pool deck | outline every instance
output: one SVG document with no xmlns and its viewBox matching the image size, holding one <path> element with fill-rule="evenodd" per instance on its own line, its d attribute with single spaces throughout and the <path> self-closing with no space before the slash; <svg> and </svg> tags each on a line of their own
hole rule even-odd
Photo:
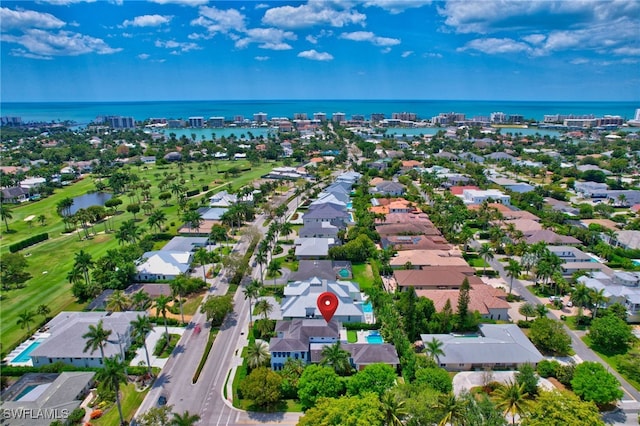
<svg viewBox="0 0 640 426">
<path fill-rule="evenodd" d="M 23 342 L 6 356 L 3 361 L 13 366 L 33 366 L 31 359 L 25 362 L 14 362 L 13 360 L 21 354 L 32 344 L 36 341 L 50 337 L 50 333 L 37 331 L 28 339 Z"/>
</svg>

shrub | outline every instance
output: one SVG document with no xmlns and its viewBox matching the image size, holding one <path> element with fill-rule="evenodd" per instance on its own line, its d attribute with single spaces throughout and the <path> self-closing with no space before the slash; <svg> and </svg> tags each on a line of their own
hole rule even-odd
<svg viewBox="0 0 640 426">
<path fill-rule="evenodd" d="M 190 190 L 186 192 L 186 196 L 189 197 L 195 196 L 195 195 L 199 194 L 200 191 L 197 189 L 193 190 Z"/>
<path fill-rule="evenodd" d="M 519 328 L 527 329 L 531 328 L 531 326 L 532 322 L 523 320 L 518 320 L 517 324 Z"/>
<path fill-rule="evenodd" d="M 544 378 L 552 377 L 556 377 L 557 372 L 560 367 L 560 363 L 555 360 L 546 360 L 546 359 L 539 362 L 537 366 L 537 371 L 540 376 Z"/>
<path fill-rule="evenodd" d="M 167 342 L 166 335 L 163 333 L 156 343 L 153 353 L 154 356 L 158 356 L 162 354 L 163 351 L 167 344 Z"/>
<path fill-rule="evenodd" d="M 49 238 L 48 233 L 42 233 L 30 237 L 25 240 L 19 241 L 9 246 L 9 250 L 12 254 L 22 249 L 36 244 Z"/>
<path fill-rule="evenodd" d="M 81 423 L 84 418 L 85 412 L 86 411 L 82 408 L 75 408 L 69 415 L 67 421 L 71 424 L 76 424 Z"/>
<path fill-rule="evenodd" d="M 103 411 L 99 409 L 95 409 L 97 410 L 92 411 L 89 418 L 94 419 L 101 417 L 103 415 Z"/>
<path fill-rule="evenodd" d="M 574 374 L 575 366 L 573 365 L 560 365 L 556 371 L 556 377 L 562 384 L 566 386 L 571 387 L 571 382 L 573 378 Z"/>
</svg>

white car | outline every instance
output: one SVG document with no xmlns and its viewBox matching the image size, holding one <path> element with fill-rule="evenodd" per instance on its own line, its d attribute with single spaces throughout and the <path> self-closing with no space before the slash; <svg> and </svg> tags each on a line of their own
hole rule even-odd
<svg viewBox="0 0 640 426">
<path fill-rule="evenodd" d="M 568 301 L 566 305 L 568 307 L 573 307 L 573 303 L 572 301 Z"/>
</svg>

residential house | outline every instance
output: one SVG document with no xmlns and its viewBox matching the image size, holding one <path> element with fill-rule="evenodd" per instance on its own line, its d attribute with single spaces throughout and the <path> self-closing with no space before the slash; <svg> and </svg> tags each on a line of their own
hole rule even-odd
<svg viewBox="0 0 640 426">
<path fill-rule="evenodd" d="M 337 227 L 328 222 L 322 222 L 318 223 L 311 223 L 304 225 L 298 232 L 299 238 L 330 238 L 336 240 L 338 239 L 338 234 L 341 229 Z"/>
<path fill-rule="evenodd" d="M 35 190 L 46 183 L 46 179 L 41 177 L 31 177 L 23 180 L 19 183 L 19 186 L 24 189 L 29 190 Z"/>
<path fill-rule="evenodd" d="M 200 248 L 206 248 L 209 244 L 208 237 L 189 237 L 177 236 L 173 238 L 163 246 L 162 250 L 167 251 L 171 251 L 192 252 L 197 250 Z"/>
<path fill-rule="evenodd" d="M 605 183 L 601 183 L 589 181 L 584 182 L 576 181 L 574 185 L 574 188 L 577 194 L 585 198 L 606 198 L 608 190 L 608 185 Z"/>
<path fill-rule="evenodd" d="M 548 229 L 544 229 L 537 231 L 533 231 L 525 233 L 525 240 L 527 244 L 534 244 L 538 242 L 544 241 L 547 245 L 576 245 L 581 244 L 581 241 L 571 236 L 560 235 L 553 231 Z"/>
<path fill-rule="evenodd" d="M 630 230 L 615 231 L 615 236 L 609 243 L 614 246 L 632 250 L 640 249 L 640 231 Z"/>
<path fill-rule="evenodd" d="M 462 194 L 462 198 L 465 204 L 482 204 L 484 201 L 509 205 L 510 203 L 510 196 L 505 194 L 501 191 L 494 189 L 483 190 L 465 189 Z"/>
<path fill-rule="evenodd" d="M 111 337 L 104 345 L 103 350 L 106 358 L 118 355 L 122 357 L 131 344 L 132 340 L 131 336 L 132 328 L 131 323 L 139 315 L 147 315 L 146 312 L 131 311 L 121 312 L 99 312 L 61 312 L 44 326 L 49 336 L 40 340 L 40 344 L 30 354 L 31 359 L 34 367 L 40 367 L 54 363 L 59 362 L 77 367 L 103 367 L 103 361 L 99 350 L 92 352 L 83 350 L 86 346 L 86 339 L 82 336 L 88 332 L 90 325 L 96 325 L 102 320 L 104 330 L 111 330 Z"/>
<path fill-rule="evenodd" d="M 510 304 L 506 300 L 507 295 L 504 290 L 498 289 L 486 284 L 478 284 L 471 286 L 469 293 L 469 302 L 468 306 L 469 312 L 478 312 L 483 318 L 497 320 L 508 320 Z M 417 297 L 425 297 L 433 301 L 436 311 L 441 312 L 448 301 L 452 309 L 453 313 L 457 313 L 457 304 L 460 293 L 460 289 L 435 289 L 431 290 L 416 290 Z"/>
<path fill-rule="evenodd" d="M 469 266 L 466 260 L 462 257 L 462 253 L 457 249 L 452 249 L 447 251 L 441 250 L 410 250 L 398 251 L 390 261 L 390 266 L 395 269 L 405 268 L 406 266 L 411 265 L 411 269 L 420 269 L 431 266 Z"/>
<path fill-rule="evenodd" d="M 139 281 L 146 281 L 169 280 L 174 279 L 181 274 L 185 273 L 189 270 L 193 254 L 189 251 L 158 250 L 160 251 L 152 251 L 144 253 L 141 259 L 139 259 L 136 265 L 137 273 L 135 279 Z"/>
<path fill-rule="evenodd" d="M 457 155 L 461 159 L 475 163 L 481 164 L 485 161 L 484 157 L 483 157 L 472 152 L 463 152 Z"/>
<path fill-rule="evenodd" d="M 388 343 L 378 344 L 357 343 L 350 344 L 341 339 L 341 333 L 346 339 L 346 332 L 342 333 L 340 324 L 335 320 L 327 322 L 322 319 L 296 319 L 291 321 L 277 321 L 275 329 L 276 337 L 269 340 L 269 348 L 271 356 L 271 368 L 275 371 L 281 370 L 288 359 L 300 359 L 307 364 L 314 362 L 320 362 L 322 358 L 321 354 L 323 347 L 341 341 L 343 349 L 350 353 L 350 363 L 356 370 L 360 370 L 368 365 L 376 363 L 385 363 L 397 369 L 399 360 L 394 346 Z"/>
<path fill-rule="evenodd" d="M 382 171 L 386 169 L 388 164 L 387 162 L 381 160 L 377 160 L 368 164 L 368 167 L 379 171 Z"/>
<path fill-rule="evenodd" d="M 413 169 L 418 169 L 422 166 L 422 162 L 415 160 L 405 160 L 401 162 L 401 170 L 405 172 L 406 172 Z"/>
<path fill-rule="evenodd" d="M 516 162 L 517 158 L 507 153 L 503 152 L 493 152 L 493 153 L 485 155 L 485 159 L 496 161 L 508 161 L 512 163 Z"/>
<path fill-rule="evenodd" d="M 295 255 L 298 260 L 304 259 L 309 260 L 323 259 L 328 257 L 329 248 L 333 247 L 336 241 L 332 238 L 298 238 L 294 240 L 295 250 Z"/>
<path fill-rule="evenodd" d="M 397 182 L 388 181 L 384 181 L 379 183 L 372 188 L 368 189 L 370 193 L 375 195 L 390 196 L 400 196 L 404 194 L 405 190 L 405 186 Z"/>
<path fill-rule="evenodd" d="M 321 193 L 314 201 L 310 203 L 310 209 L 312 205 L 313 206 L 317 206 L 325 204 L 329 204 L 338 209 L 342 210 L 346 210 L 349 202 L 349 196 L 339 194 Z"/>
<path fill-rule="evenodd" d="M 422 342 L 429 342 L 434 339 L 443 343 L 441 348 L 444 353 L 438 357 L 440 366 L 449 371 L 488 370 L 501 370 L 505 369 L 514 370 L 525 364 L 530 364 L 534 366 L 543 359 L 542 355 L 529 340 L 516 324 L 479 324 L 479 331 L 476 335 L 448 334 L 437 334 L 421 335 Z"/>
<path fill-rule="evenodd" d="M 281 303 L 281 310 L 283 319 L 307 318 L 323 318 L 317 306 L 318 297 L 325 292 L 332 292 L 339 300 L 338 306 L 333 318 L 341 323 L 366 322 L 362 306 L 363 300 L 358 284 L 350 281 L 341 281 L 322 279 L 313 276 L 312 278 L 287 284 L 284 289 L 284 297 Z"/>
<path fill-rule="evenodd" d="M 606 299 L 603 306 L 609 306 L 614 303 L 619 303 L 626 307 L 627 311 L 627 321 L 634 323 L 640 322 L 640 273 L 636 272 L 616 271 L 612 273 L 598 272 L 593 272 L 585 276 L 580 277 L 576 280 L 593 290 L 602 292 Z"/>
<path fill-rule="evenodd" d="M 303 214 L 303 225 L 326 222 L 341 229 L 345 228 L 352 218 L 345 209 L 341 209 L 331 204 L 322 204 L 318 205 L 310 206 L 309 211 Z"/>
<path fill-rule="evenodd" d="M 5 188 L 1 190 L 1 195 L 3 203 L 15 204 L 27 201 L 29 200 L 29 190 L 21 187 L 8 187 L 10 188 Z"/>
<path fill-rule="evenodd" d="M 426 266 L 418 270 L 413 269 L 409 270 L 395 270 L 393 274 L 393 279 L 395 282 L 395 287 L 403 291 L 410 287 L 412 287 L 417 290 L 444 289 L 459 289 L 465 279 L 469 280 L 470 286 L 484 284 L 480 277 L 475 276 L 475 269 L 469 266 Z"/>
<path fill-rule="evenodd" d="M 2 405 L 3 415 L 2 425 L 11 426 L 49 426 L 52 421 L 52 415 L 57 415 L 61 417 L 66 413 L 70 413 L 79 407 L 90 390 L 95 384 L 94 377 L 96 372 L 64 372 L 60 373 L 27 373 L 3 392 L 3 401 Z"/>
<path fill-rule="evenodd" d="M 297 271 L 291 273 L 289 277 L 289 281 L 304 281 L 316 277 L 322 280 L 338 280 L 351 279 L 353 275 L 352 272 L 352 266 L 350 261 L 318 260 L 300 260 Z"/>
<path fill-rule="evenodd" d="M 563 276 L 570 277 L 575 273 L 579 271 L 584 271 L 588 272 L 601 271 L 607 273 L 613 273 L 613 271 L 607 266 L 599 262 L 593 257 L 582 251 L 576 247 L 570 246 L 564 246 L 548 246 L 548 250 L 560 258 L 562 262 L 561 267 Z"/>
<path fill-rule="evenodd" d="M 614 205 L 622 207 L 629 207 L 635 204 L 640 203 L 640 190 L 609 190 L 606 195 L 607 201 L 611 200 Z"/>
<path fill-rule="evenodd" d="M 450 250 L 451 247 L 443 236 L 437 235 L 387 235 L 381 239 L 381 245 L 383 249 L 391 248 L 398 251 L 407 250 Z"/>
<path fill-rule="evenodd" d="M 352 185 L 356 183 L 362 176 L 363 175 L 359 173 L 354 171 L 350 171 L 343 173 L 336 177 L 336 182 L 346 182 L 351 184 Z"/>
</svg>

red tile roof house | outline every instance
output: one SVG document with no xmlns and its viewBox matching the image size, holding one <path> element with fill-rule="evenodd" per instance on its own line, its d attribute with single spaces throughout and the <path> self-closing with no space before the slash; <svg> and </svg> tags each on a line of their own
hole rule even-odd
<svg viewBox="0 0 640 426">
<path fill-rule="evenodd" d="M 403 291 L 410 287 L 420 290 L 449 289 L 459 289 L 466 277 L 470 285 L 485 285 L 479 277 L 474 275 L 475 269 L 469 266 L 428 266 L 418 270 L 398 270 L 394 271 L 393 277 L 399 289 Z"/>
<path fill-rule="evenodd" d="M 486 284 L 472 285 L 469 293 L 470 299 L 468 308 L 471 313 L 477 311 L 483 318 L 499 320 L 509 320 L 508 311 L 510 306 L 506 299 L 506 292 Z M 432 300 L 437 311 L 440 312 L 444 307 L 448 299 L 454 313 L 457 313 L 457 303 L 460 292 L 459 290 L 449 290 L 435 289 L 433 290 L 416 290 L 417 297 L 425 297 Z"/>
</svg>

